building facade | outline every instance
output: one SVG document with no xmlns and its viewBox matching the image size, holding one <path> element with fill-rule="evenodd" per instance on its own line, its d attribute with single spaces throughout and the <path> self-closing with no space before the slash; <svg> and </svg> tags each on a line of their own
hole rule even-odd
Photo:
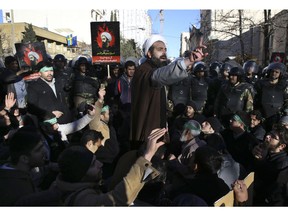
<svg viewBox="0 0 288 216">
<path fill-rule="evenodd" d="M 52 58 L 57 54 L 61 53 L 69 60 L 71 60 L 81 52 L 80 47 L 68 47 L 66 37 L 61 35 L 36 26 L 32 26 L 34 31 L 36 34 L 37 41 L 43 42 L 45 45 L 46 53 L 50 55 Z M 5 39 L 1 41 L 2 47 L 4 51 L 4 56 L 7 55 L 15 54 L 15 48 L 14 43 L 21 43 L 23 36 L 23 32 L 25 32 L 25 27 L 28 27 L 29 23 L 4 23 L 0 24 L 0 31 L 1 37 Z"/>
<path fill-rule="evenodd" d="M 228 57 L 236 57 L 243 54 L 248 58 L 252 58 L 258 62 L 259 64 L 264 66 L 268 63 L 267 59 L 270 59 L 274 52 L 285 53 L 287 59 L 288 45 L 287 38 L 288 27 L 287 23 L 288 19 L 288 10 L 270 10 L 271 15 L 269 22 L 265 22 L 264 10 L 200 10 L 201 25 L 201 30 L 204 34 L 205 38 L 204 40 L 208 46 L 209 52 L 208 60 L 212 62 L 217 60 L 222 61 Z M 267 25 L 266 33 L 264 32 Z"/>
<path fill-rule="evenodd" d="M 183 55 L 186 50 L 189 50 L 189 43 L 190 33 L 188 32 L 183 32 L 181 33 L 180 44 L 180 56 L 184 56 Z"/>
</svg>

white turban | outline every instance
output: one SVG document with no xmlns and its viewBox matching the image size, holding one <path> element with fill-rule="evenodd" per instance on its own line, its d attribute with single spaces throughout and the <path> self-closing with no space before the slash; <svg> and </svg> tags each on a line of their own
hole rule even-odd
<svg viewBox="0 0 288 216">
<path fill-rule="evenodd" d="M 28 53 L 28 57 L 32 56 L 36 58 L 38 61 L 39 57 L 38 53 L 34 52 L 35 51 L 31 51 Z"/>
<path fill-rule="evenodd" d="M 106 32 L 102 32 L 101 34 L 101 38 L 103 34 L 110 42 L 112 39 L 112 37 L 110 33 Z"/>
<path fill-rule="evenodd" d="M 144 55 L 146 56 L 150 47 L 156 42 L 158 41 L 162 41 L 167 47 L 167 43 L 164 37 L 160 35 L 156 34 L 154 35 L 153 35 L 144 42 L 143 47 Z"/>
</svg>

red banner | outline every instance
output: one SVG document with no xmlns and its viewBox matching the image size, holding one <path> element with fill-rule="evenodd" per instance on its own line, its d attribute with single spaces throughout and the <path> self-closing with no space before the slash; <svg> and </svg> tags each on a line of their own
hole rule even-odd
<svg viewBox="0 0 288 216">
<path fill-rule="evenodd" d="M 15 45 L 16 51 L 16 55 L 18 59 L 21 68 L 22 67 L 29 67 L 33 69 L 38 63 L 42 61 L 47 60 L 47 56 L 44 43 L 42 42 L 36 42 L 32 43 L 16 43 Z"/>
<path fill-rule="evenodd" d="M 91 22 L 91 33 L 92 55 L 92 62 L 95 63 L 104 63 L 102 64 L 111 63 L 120 63 L 120 26 L 119 22 Z"/>
<path fill-rule="evenodd" d="M 120 61 L 120 56 L 93 56 L 92 58 L 92 62 L 103 63 L 119 63 Z"/>
</svg>

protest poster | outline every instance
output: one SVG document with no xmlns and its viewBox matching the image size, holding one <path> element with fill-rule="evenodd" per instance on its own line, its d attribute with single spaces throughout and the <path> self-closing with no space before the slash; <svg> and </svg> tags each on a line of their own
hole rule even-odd
<svg viewBox="0 0 288 216">
<path fill-rule="evenodd" d="M 91 22 L 91 34 L 92 56 L 92 62 L 94 63 L 107 64 L 116 63 L 120 63 L 120 26 L 119 22 Z"/>
</svg>

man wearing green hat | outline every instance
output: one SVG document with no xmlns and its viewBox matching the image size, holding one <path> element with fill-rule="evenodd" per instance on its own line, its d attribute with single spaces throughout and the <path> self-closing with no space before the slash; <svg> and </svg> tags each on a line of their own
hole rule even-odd
<svg viewBox="0 0 288 216">
<path fill-rule="evenodd" d="M 40 77 L 34 82 L 29 83 L 27 90 L 27 96 L 28 112 L 36 116 L 41 122 L 47 113 L 52 113 L 56 116 L 58 123 L 64 124 L 73 121 L 73 117 L 71 112 L 68 107 L 68 106 L 65 102 L 65 94 L 60 81 L 54 78 L 54 74 L 53 67 L 52 63 L 48 61 L 43 61 L 38 63 L 36 68 L 40 73 Z"/>
<path fill-rule="evenodd" d="M 252 149 L 260 142 L 248 131 L 250 123 L 250 116 L 244 111 L 239 111 L 234 114 L 230 120 L 230 128 L 227 128 L 223 131 L 221 133 L 225 142 L 228 151 L 232 156 L 235 161 L 239 163 L 244 167 L 247 172 L 253 171 L 253 165 L 254 157 L 252 153 Z"/>
</svg>

